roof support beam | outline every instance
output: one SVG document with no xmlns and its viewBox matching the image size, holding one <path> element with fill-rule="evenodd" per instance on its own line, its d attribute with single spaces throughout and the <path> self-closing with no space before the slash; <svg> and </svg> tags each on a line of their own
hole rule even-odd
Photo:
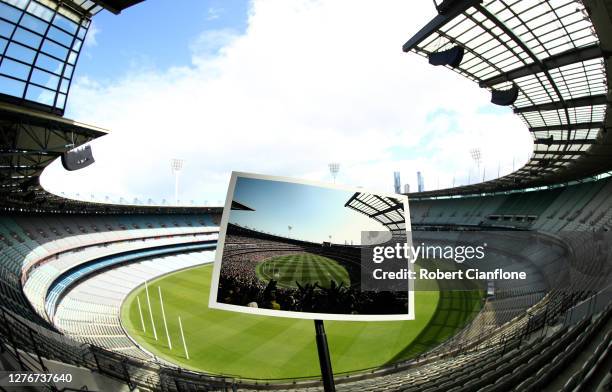
<svg viewBox="0 0 612 392">
<path fill-rule="evenodd" d="M 540 163 L 536 163 L 532 162 L 525 165 L 524 167 L 527 168 L 537 169 L 540 170 L 545 168 L 547 170 L 553 169 L 557 169 L 565 167 L 562 163 L 556 160 L 550 160 L 550 162 L 547 162 L 545 166 L 544 166 Z"/>
<path fill-rule="evenodd" d="M 572 151 L 570 150 L 566 151 L 560 150 L 562 151 L 558 151 L 538 150 L 534 150 L 533 152 L 534 154 L 551 155 L 565 155 L 569 156 L 578 155 L 585 155 L 586 151 Z"/>
<path fill-rule="evenodd" d="M 533 127 L 529 128 L 529 132 L 539 132 L 554 131 L 565 130 L 588 129 L 599 129 L 604 127 L 603 122 L 584 122 L 586 123 L 563 124 L 552 126 L 547 126 Z"/>
<path fill-rule="evenodd" d="M 404 52 L 408 52 L 416 47 L 424 40 L 433 33 L 439 29 L 472 6 L 482 3 L 482 0 L 456 0 L 444 14 L 439 14 L 434 18 L 403 45 L 402 49 Z"/>
<path fill-rule="evenodd" d="M 109 11 L 115 14 L 119 14 L 123 9 L 130 7 L 145 0 L 94 0 L 95 3 L 100 5 Z"/>
<path fill-rule="evenodd" d="M 530 161 L 550 161 L 551 163 L 564 162 L 574 162 L 575 160 L 576 159 L 566 158 L 534 158 L 536 157 L 532 158 L 531 157 Z"/>
<path fill-rule="evenodd" d="M 357 210 L 354 207 L 350 206 L 350 203 L 358 197 L 359 193 L 360 192 L 355 192 L 344 205 L 345 207 L 349 207 L 354 209 Z"/>
<path fill-rule="evenodd" d="M 583 61 L 586 61 L 604 56 L 604 53 L 599 46 L 596 44 L 580 48 L 572 49 L 568 51 L 555 55 L 543 60 L 541 64 L 535 63 L 530 64 L 517 68 L 482 81 L 479 83 L 480 87 L 492 87 L 500 83 L 512 81 L 518 78 L 538 73 L 542 71 L 541 66 L 548 70 Z"/>
<path fill-rule="evenodd" d="M 595 144 L 597 139 L 583 139 L 561 140 L 553 140 L 546 138 L 539 138 L 534 140 L 534 144 L 551 145 L 578 145 Z"/>
<path fill-rule="evenodd" d="M 607 103 L 606 95 L 602 94 L 601 95 L 597 95 L 578 98 L 566 100 L 563 102 L 558 101 L 523 107 L 514 109 L 514 113 L 521 113 L 537 111 L 550 110 L 557 110 L 567 108 L 581 107 L 586 106 L 603 105 Z"/>
<path fill-rule="evenodd" d="M 61 156 L 62 152 L 60 151 L 53 151 L 37 150 L 15 149 L 0 149 L 0 157 L 6 157 L 18 155 L 19 156 L 28 155 L 32 155 L 51 156 L 56 157 Z"/>
<path fill-rule="evenodd" d="M 393 212 L 397 210 L 401 209 L 404 207 L 400 204 L 396 204 L 398 205 L 392 206 L 384 210 L 379 211 L 373 214 L 369 215 L 372 218 L 378 217 L 378 216 Z"/>
<path fill-rule="evenodd" d="M 392 204 L 388 201 L 377 195 L 372 195 L 373 197 L 377 199 L 381 202 L 387 206 L 392 206 Z"/>
<path fill-rule="evenodd" d="M 35 170 L 37 171 L 42 170 L 47 166 L 33 165 L 35 166 L 21 165 L 0 165 L 0 171 L 11 171 Z"/>
<path fill-rule="evenodd" d="M 477 7 L 478 11 L 481 13 L 498 27 L 532 59 L 533 64 L 538 66 L 543 73 L 544 73 L 556 95 L 559 99 L 559 103 L 565 111 L 566 122 L 571 123 L 566 101 L 560 91 L 549 71 L 545 67 L 543 63 L 525 42 L 508 26 L 495 15 L 483 6 L 482 5 Z M 522 21 L 519 16 L 513 12 L 515 17 Z"/>
</svg>

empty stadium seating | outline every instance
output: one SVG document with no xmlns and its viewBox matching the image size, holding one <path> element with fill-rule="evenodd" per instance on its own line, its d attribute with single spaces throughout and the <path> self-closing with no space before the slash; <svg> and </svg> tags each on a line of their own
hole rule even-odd
<svg viewBox="0 0 612 392">
<path fill-rule="evenodd" d="M 605 275 L 598 280 L 597 248 L 588 246 L 595 230 L 606 229 L 609 222 L 611 180 L 606 179 L 556 189 L 501 195 L 435 200 L 415 200 L 410 204 L 415 228 L 506 228 L 504 232 L 474 232 L 474 238 L 487 241 L 500 252 L 494 267 L 529 271 L 528 281 L 511 283 L 497 280 L 494 284 L 494 296 L 489 298 L 476 318 L 463 330 L 442 345 L 414 359 L 365 374 L 337 376 L 338 390 L 404 390 L 409 391 L 534 390 L 551 383 L 569 390 L 601 382 L 601 364 L 609 349 L 610 333 L 602 335 L 597 331 L 609 331 L 609 309 L 599 309 L 580 322 L 568 321 L 568 312 L 600 291 L 608 281 Z M 160 247 L 181 245 L 215 239 L 216 227 L 211 217 L 185 216 L 28 216 L 15 215 L 0 220 L 1 273 L 0 287 L 6 310 L 14 312 L 8 322 L 24 333 L 31 328 L 44 329 L 35 346 L 45 345 L 44 356 L 70 362 L 69 357 L 80 356 L 93 368 L 111 366 L 123 357 L 142 362 L 141 368 L 134 361 L 124 365 L 133 376 L 131 382 L 147 385 L 165 383 L 162 369 L 151 363 L 151 356 L 133 343 L 125 334 L 119 322 L 118 308 L 126 294 L 145 279 L 212 259 L 209 252 L 158 257 L 114 266 L 113 256 Z M 530 229 L 534 239 L 526 242 L 518 252 L 494 238 L 508 236 L 519 242 L 522 232 L 507 231 Z M 181 385 L 219 385 L 220 380 L 211 375 L 179 377 Z M 304 247 L 294 241 L 284 243 L 269 238 L 268 252 L 282 253 Z M 250 242 L 228 236 L 229 254 L 250 253 Z M 98 262 L 109 270 L 81 280 L 82 268 Z M 56 312 L 48 312 L 49 294 L 62 277 L 68 277 L 69 283 L 62 286 L 53 303 Z M 416 238 L 455 235 L 450 232 L 415 231 Z M 305 382 L 294 384 L 306 390 L 321 388 Z M 565 378 L 554 377 L 562 367 L 569 373 Z M 33 346 L 21 335 L 24 347 Z M 111 290 L 106 289 L 110 281 L 115 282 Z"/>
<path fill-rule="evenodd" d="M 95 253 L 100 251 L 96 247 L 122 243 L 145 238 L 171 237 L 181 235 L 188 236 L 210 230 L 214 225 L 210 216 L 114 216 L 102 216 L 95 220 L 92 216 L 73 216 L 51 215 L 29 216 L 3 216 L 0 221 L 0 290 L 4 293 L 6 306 L 22 316 L 38 322 L 44 320 L 39 313 L 32 311 L 32 306 L 24 294 L 21 286 L 30 288 L 26 281 L 33 268 L 43 266 L 42 272 L 53 268 L 44 265 L 50 260 L 78 260 L 87 254 L 87 247 Z M 142 246 L 132 244 L 131 247 Z"/>
<path fill-rule="evenodd" d="M 97 275 L 74 286 L 65 295 L 59 304 L 54 317 L 54 323 L 61 332 L 66 334 L 77 340 L 135 357 L 146 359 L 151 359 L 150 355 L 138 348 L 127 335 L 121 326 L 120 319 L 120 307 L 127 294 L 145 281 L 170 272 L 212 261 L 214 257 L 214 251 L 203 251 L 153 258 L 115 268 L 106 273 Z"/>
<path fill-rule="evenodd" d="M 604 194 L 610 186 L 607 180 L 597 184 L 581 184 L 574 187 L 590 187 L 590 194 L 581 198 L 574 213 L 557 217 L 556 210 L 563 207 L 576 193 L 569 189 L 482 198 L 420 201 L 414 203 L 413 214 L 426 211 L 418 225 L 491 226 L 489 216 L 538 216 L 532 221 L 501 220 L 520 229 L 531 227 L 533 238 L 518 252 L 505 242 L 495 238 L 515 236 L 514 241 L 520 241 L 524 232 L 474 232 L 475 239 L 487 242 L 500 253 L 495 265 L 489 266 L 530 271 L 526 282 L 495 282 L 495 296 L 489 298 L 476 318 L 463 330 L 442 345 L 412 360 L 363 376 L 338 377 L 338 390 L 373 390 L 451 391 L 515 389 L 522 390 L 528 385 L 546 385 L 560 368 L 550 366 L 551 358 L 572 371 L 562 384 L 569 388 L 589 384 L 608 346 L 592 343 L 598 327 L 608 322 L 609 309 L 576 324 L 564 324 L 566 311 L 600 290 L 607 281 L 595 279 L 597 262 L 588 263 L 598 250 L 588 246 L 592 227 L 588 220 L 574 227 L 571 223 L 587 215 L 584 211 L 592 207 L 595 215 L 609 203 Z M 39 338 L 47 347 L 46 356 L 64 358 L 77 352 L 79 356 L 90 357 L 92 367 L 110 365 L 118 354 L 147 364 L 152 357 L 133 343 L 125 334 L 120 324 L 118 310 L 124 296 L 144 280 L 177 269 L 212 260 L 210 252 L 157 257 L 113 267 L 113 256 L 165 246 L 182 245 L 214 239 L 216 229 L 209 217 L 106 217 L 93 223 L 84 217 L 13 217 L 1 221 L 3 292 L 8 310 L 16 311 L 16 317 L 24 331 L 37 325 L 52 329 Z M 99 262 L 112 267 L 108 271 L 82 280 L 65 273 L 82 275 L 81 268 Z M 250 253 L 252 244 L 236 236 L 228 238 L 229 254 Z M 130 367 L 142 384 L 161 382 L 158 369 L 136 371 L 137 367 Z M 272 235 L 267 252 L 285 252 L 303 248 L 303 244 L 275 241 Z M 48 312 L 48 294 L 64 275 L 75 282 L 63 286 L 53 305 L 55 312 Z M 452 232 L 415 232 L 416 238 L 454 236 Z M 183 383 L 208 386 L 220 381 L 208 376 Z M 556 234 L 536 234 L 537 227 L 555 228 Z M 578 368 L 569 360 L 584 357 Z M 582 348 L 593 348 L 592 354 L 582 354 Z M 100 352 L 85 347 L 99 347 Z M 454 212 L 445 211 L 450 204 Z M 571 282 L 571 288 L 560 286 Z M 566 254 L 565 245 L 572 253 Z"/>
<path fill-rule="evenodd" d="M 542 190 L 522 191 L 504 194 L 470 196 L 455 198 L 410 200 L 411 221 L 413 225 L 453 225 L 530 229 L 547 232 L 570 231 L 590 231 L 611 228 L 612 217 L 610 195 L 612 191 L 612 180 L 608 177 L 596 181 L 592 180 L 568 186 Z"/>
</svg>

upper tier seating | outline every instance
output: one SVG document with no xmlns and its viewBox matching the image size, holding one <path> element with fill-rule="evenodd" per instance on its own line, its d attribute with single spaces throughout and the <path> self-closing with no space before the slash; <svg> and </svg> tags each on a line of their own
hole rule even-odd
<svg viewBox="0 0 612 392">
<path fill-rule="evenodd" d="M 612 200 L 609 196 L 612 192 L 612 178 L 608 177 L 597 181 L 587 181 L 580 184 L 544 190 L 484 196 L 475 196 L 447 199 L 410 200 L 411 222 L 417 225 L 446 225 L 491 226 L 523 229 L 527 228 L 548 232 L 571 231 L 591 231 L 612 228 Z"/>
</svg>

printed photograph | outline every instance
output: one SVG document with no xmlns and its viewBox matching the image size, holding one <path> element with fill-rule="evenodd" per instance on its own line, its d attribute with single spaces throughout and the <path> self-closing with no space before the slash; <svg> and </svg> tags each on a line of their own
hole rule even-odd
<svg viewBox="0 0 612 392">
<path fill-rule="evenodd" d="M 361 286 L 362 254 L 365 246 L 373 243 L 362 244 L 363 233 L 376 232 L 378 242 L 408 241 L 404 211 L 406 199 L 348 190 L 243 174 L 234 174 L 230 206 L 226 209 L 227 219 L 222 249 L 218 251 L 220 270 L 216 302 L 249 308 L 251 312 L 261 309 L 307 313 L 321 313 L 343 315 L 398 315 L 406 319 L 409 312 L 409 281 L 403 282 L 403 290 L 366 290 Z"/>
</svg>

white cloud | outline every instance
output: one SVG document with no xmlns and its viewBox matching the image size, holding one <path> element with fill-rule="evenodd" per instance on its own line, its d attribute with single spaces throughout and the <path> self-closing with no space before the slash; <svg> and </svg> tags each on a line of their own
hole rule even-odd
<svg viewBox="0 0 612 392">
<path fill-rule="evenodd" d="M 235 30 L 229 29 L 222 29 L 218 30 L 208 30 L 203 32 L 192 41 L 189 46 L 194 58 L 194 63 L 198 64 L 207 59 L 213 56 L 218 56 L 220 50 L 230 45 L 239 35 Z"/>
<path fill-rule="evenodd" d="M 93 20 L 89 28 L 84 42 L 84 46 L 89 48 L 97 46 L 97 38 L 101 31 L 98 27 L 94 21 Z"/>
<path fill-rule="evenodd" d="M 214 20 L 219 18 L 223 12 L 225 10 L 222 8 L 210 7 L 207 12 L 207 16 L 206 19 L 210 21 L 210 20 Z"/>
<path fill-rule="evenodd" d="M 480 109 L 490 105 L 487 91 L 447 69 L 430 66 L 423 57 L 401 52 L 401 44 L 434 16 L 431 2 L 388 1 L 383 4 L 366 0 L 320 1 L 255 0 L 250 9 L 247 31 L 240 35 L 230 31 L 204 32 L 188 44 L 193 52 L 192 64 L 160 72 L 149 69 L 131 71 L 110 85 L 101 85 L 83 77 L 74 84 L 69 102 L 72 117 L 111 129 L 111 133 L 92 144 L 97 163 L 81 171 L 66 173 L 57 164 L 45 174 L 44 184 L 54 191 L 123 195 L 127 198 L 172 198 L 173 182 L 168 161 L 175 156 L 186 160 L 180 186 L 183 200 L 214 203 L 223 200 L 231 169 L 330 181 L 326 163 L 336 160 L 342 164 L 338 182 L 391 192 L 395 169 L 416 189 L 416 170 L 424 171 L 427 187 L 450 186 L 455 175 L 457 185 L 467 181 L 469 167 L 475 172 L 468 149 L 480 146 L 487 175 L 508 172 L 515 156 L 517 169 L 527 156 L 531 143 L 527 130 L 511 112 L 485 114 Z"/>
</svg>

